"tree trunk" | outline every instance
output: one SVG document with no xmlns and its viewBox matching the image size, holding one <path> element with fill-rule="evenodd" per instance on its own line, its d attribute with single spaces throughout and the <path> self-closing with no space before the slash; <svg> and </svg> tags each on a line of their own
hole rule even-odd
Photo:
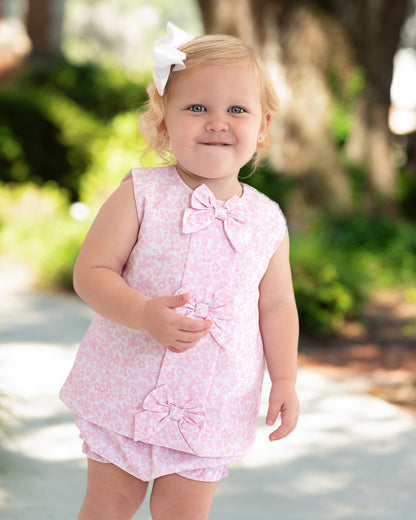
<svg viewBox="0 0 416 520">
<path fill-rule="evenodd" d="M 61 50 L 61 43 L 64 1 L 66 0 L 29 0 L 28 7 L 27 22 L 27 31 L 32 42 L 33 50 L 32 54 L 34 58 L 48 58 L 60 54 Z"/>
<path fill-rule="evenodd" d="M 393 57 L 398 45 L 400 30 L 406 16 L 407 0 L 363 0 L 359 2 L 347 2 L 338 0 L 199 0 L 205 26 L 208 33 L 223 32 L 236 35 L 257 49 L 267 64 L 281 99 L 281 106 L 274 129 L 279 142 L 271 154 L 272 161 L 279 170 L 297 176 L 303 201 L 316 204 L 329 210 L 348 212 L 358 200 L 364 204 L 362 194 L 354 199 L 351 171 L 361 170 L 366 177 L 367 191 L 366 208 L 374 211 L 377 201 L 381 201 L 387 209 L 393 206 L 396 179 L 391 157 L 391 147 L 388 123 L 389 93 L 392 75 Z M 302 200 L 296 200 L 296 208 Z"/>
<path fill-rule="evenodd" d="M 388 113 L 390 105 L 390 89 L 393 72 L 393 59 L 399 45 L 400 33 L 407 15 L 409 4 L 408 0 L 385 0 L 358 2 L 344 2 L 333 0 L 332 12 L 346 29 L 354 52 L 357 65 L 363 70 L 365 78 L 365 88 L 357 106 L 364 111 L 360 115 L 357 109 L 354 113 L 353 130 L 346 146 L 347 153 L 352 161 L 356 160 L 367 165 L 369 192 L 371 196 L 368 201 L 373 211 L 380 209 L 380 204 L 387 210 L 394 211 L 394 197 L 396 189 L 396 172 L 391 158 L 392 140 L 388 125 Z"/>
<path fill-rule="evenodd" d="M 17 72 L 22 65 L 26 57 L 29 53 L 31 49 L 31 44 L 24 28 L 19 19 L 21 12 L 20 6 L 13 3 L 9 0 L 0 0 L 0 30 L 2 34 L 2 40 L 0 46 L 0 83 L 7 83 L 13 81 Z"/>
</svg>

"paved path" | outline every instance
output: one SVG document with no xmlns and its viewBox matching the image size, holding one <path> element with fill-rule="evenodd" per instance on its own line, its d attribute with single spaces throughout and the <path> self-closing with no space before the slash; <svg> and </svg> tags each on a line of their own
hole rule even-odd
<svg viewBox="0 0 416 520">
<path fill-rule="evenodd" d="M 312 518 L 319 520 L 411 520 L 416 518 L 416 419 L 393 406 L 373 397 L 353 392 L 344 385 L 330 381 L 310 371 L 300 371 L 298 388 L 303 409 L 297 430 L 288 438 L 277 444 L 269 444 L 264 423 L 266 396 L 262 405 L 259 433 L 253 451 L 245 460 L 231 467 L 229 476 L 219 486 L 211 516 L 212 520 L 305 520 Z M 86 465 L 70 412 L 58 400 L 57 393 L 72 363 L 78 343 L 91 318 L 89 309 L 72 296 L 52 295 L 11 290 L 0 276 L 0 390 L 5 393 L 0 402 L 10 405 L 15 416 L 9 420 L 10 430 L 0 449 L 0 520 L 71 520 L 76 518 L 85 488 Z M 135 516 L 136 520 L 151 520 L 146 504 Z"/>
</svg>

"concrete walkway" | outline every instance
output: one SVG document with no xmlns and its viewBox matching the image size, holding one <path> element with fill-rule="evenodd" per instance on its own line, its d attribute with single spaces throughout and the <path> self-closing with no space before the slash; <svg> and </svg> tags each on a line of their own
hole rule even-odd
<svg viewBox="0 0 416 520">
<path fill-rule="evenodd" d="M 231 467 L 229 477 L 220 483 L 210 518 L 217 520 L 305 520 L 312 518 L 319 520 L 410 520 L 416 518 L 416 419 L 402 411 L 376 398 L 352 392 L 345 386 L 308 371 L 300 371 L 298 387 L 303 411 L 297 429 L 289 438 L 273 445 L 267 440 L 268 429 L 264 425 L 267 396 L 266 385 L 255 447 L 245 460 Z M 0 278 L 1 289 L 0 314 L 0 377 L 1 403 L 12 408 L 14 418 L 8 418 L 10 429 L 0 448 L 0 520 L 75 520 L 85 489 L 86 465 L 70 412 L 58 401 L 57 394 L 71 366 L 79 342 L 91 318 L 91 311 L 73 296 L 53 295 L 21 291 L 8 287 L 7 280 Z M 134 519 L 150 520 L 147 502 Z"/>
</svg>

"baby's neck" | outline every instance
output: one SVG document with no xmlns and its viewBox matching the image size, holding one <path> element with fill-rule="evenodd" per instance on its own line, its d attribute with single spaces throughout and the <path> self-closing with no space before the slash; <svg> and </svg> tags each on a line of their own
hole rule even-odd
<svg viewBox="0 0 416 520">
<path fill-rule="evenodd" d="M 217 179 L 207 178 L 197 175 L 185 169 L 177 163 L 176 168 L 178 174 L 186 185 L 193 190 L 202 184 L 205 184 L 213 194 L 217 200 L 221 200 L 225 201 L 234 196 L 242 197 L 244 190 L 242 185 L 238 179 L 238 174 L 234 177 L 221 178 Z"/>
</svg>

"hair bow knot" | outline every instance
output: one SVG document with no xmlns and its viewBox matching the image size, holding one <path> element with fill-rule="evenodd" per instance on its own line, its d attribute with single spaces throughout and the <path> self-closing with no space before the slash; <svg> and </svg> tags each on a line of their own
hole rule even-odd
<svg viewBox="0 0 416 520">
<path fill-rule="evenodd" d="M 164 92 L 171 70 L 173 64 L 173 71 L 184 70 L 186 67 L 183 61 L 187 55 L 178 49 L 181 46 L 195 38 L 195 36 L 188 33 L 179 28 L 169 21 L 167 24 L 167 34 L 158 39 L 153 45 L 152 54 L 155 61 L 156 65 L 153 71 L 153 77 L 155 85 L 160 96 L 163 96 Z"/>
</svg>

